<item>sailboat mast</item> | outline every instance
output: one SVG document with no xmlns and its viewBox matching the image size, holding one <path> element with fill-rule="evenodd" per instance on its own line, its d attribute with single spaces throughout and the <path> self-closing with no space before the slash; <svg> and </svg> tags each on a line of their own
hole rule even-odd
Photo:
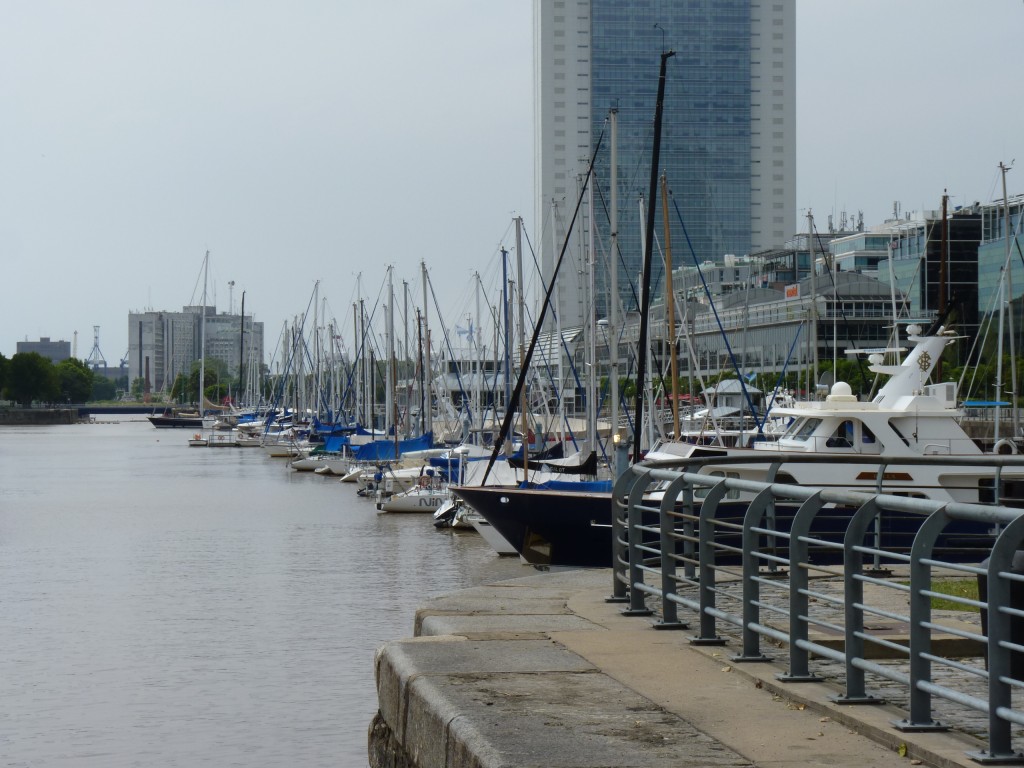
<svg viewBox="0 0 1024 768">
<path fill-rule="evenodd" d="M 675 299 L 673 285 L 670 225 L 668 206 L 667 183 L 667 176 L 664 172 L 661 177 L 664 236 L 666 283 L 666 302 L 670 363 L 670 375 L 671 379 L 669 393 L 672 400 L 671 404 L 673 417 L 673 435 L 678 440 L 680 433 L 680 426 L 678 400 L 678 363 L 676 351 L 675 312 Z"/>
<path fill-rule="evenodd" d="M 432 369 L 428 320 L 428 287 L 427 272 L 425 261 L 421 261 L 423 301 L 422 327 L 423 339 L 426 345 L 424 352 L 423 378 L 425 391 L 421 394 L 421 402 L 426 401 L 421 410 L 421 434 L 432 430 Z"/>
<path fill-rule="evenodd" d="M 243 289 L 241 300 L 240 328 L 239 343 L 239 395 L 240 399 L 245 399 L 245 389 L 244 368 L 245 364 L 244 345 L 245 292 Z"/>
<path fill-rule="evenodd" d="M 586 390 L 588 450 L 596 454 L 598 447 L 597 422 L 597 354 L 596 341 L 597 337 L 596 312 L 596 260 L 594 202 L 594 184 L 593 171 L 591 168 L 588 193 L 588 225 L 587 290 L 588 296 L 585 305 L 587 313 L 587 367 Z"/>
<path fill-rule="evenodd" d="M 638 349 L 639 359 L 638 363 L 635 408 L 636 443 L 634 453 L 634 463 L 639 462 L 642 456 L 642 426 L 643 420 L 649 314 L 651 301 L 650 290 L 652 267 L 652 253 L 654 229 L 654 208 L 657 192 L 657 183 L 667 62 L 670 57 L 674 56 L 674 51 L 664 51 L 661 56 L 655 115 L 650 183 L 646 222 L 646 229 L 641 290 L 641 309 Z"/>
<path fill-rule="evenodd" d="M 205 410 L 204 406 L 205 396 L 204 392 L 205 380 L 205 324 L 209 252 L 207 249 L 204 259 L 204 276 L 200 320 L 200 362 L 199 379 L 198 408 L 201 419 Z"/>
<path fill-rule="evenodd" d="M 522 257 L 522 217 L 515 218 L 516 230 L 517 281 L 518 287 L 518 331 L 519 353 L 519 371 L 525 370 L 525 331 L 524 308 L 524 287 Z M 524 437 L 524 482 L 529 482 L 529 454 L 530 442 L 528 438 L 529 432 L 529 424 L 527 406 L 526 386 L 521 389 L 519 406 L 521 423 L 521 431 Z"/>
<path fill-rule="evenodd" d="M 619 423 L 619 367 L 618 350 L 619 328 L 618 305 L 619 301 L 618 288 L 618 274 L 619 258 L 617 240 L 618 236 L 617 195 L 617 157 L 618 109 L 613 107 L 610 111 L 611 160 L 610 177 L 610 260 L 609 318 L 608 329 L 608 351 L 610 375 L 610 419 L 612 440 L 618 435 Z"/>
<path fill-rule="evenodd" d="M 395 357 L 394 338 L 394 303 L 393 280 L 393 267 L 388 267 L 388 302 L 386 319 L 387 347 L 388 360 L 385 367 L 386 391 L 385 396 L 386 426 L 393 428 L 396 453 L 395 458 L 398 459 L 398 428 L 394 392 L 395 383 L 394 366 Z"/>
</svg>

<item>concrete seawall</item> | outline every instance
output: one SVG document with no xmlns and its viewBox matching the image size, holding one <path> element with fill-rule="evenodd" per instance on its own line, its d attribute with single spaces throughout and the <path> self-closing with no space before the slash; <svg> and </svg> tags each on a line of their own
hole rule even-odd
<svg viewBox="0 0 1024 768">
<path fill-rule="evenodd" d="M 961 733 L 900 733 L 891 726 L 904 713 L 889 705 L 867 707 L 832 704 L 828 697 L 837 692 L 825 683 L 780 684 L 774 677 L 786 671 L 784 654 L 766 664 L 730 664 L 728 647 L 690 645 L 688 631 L 655 631 L 651 619 L 621 616 L 623 605 L 605 602 L 612 588 L 610 571 L 594 570 L 542 574 L 463 591 L 427 602 L 415 615 L 415 638 L 390 643 L 379 650 L 375 662 L 380 711 L 370 726 L 368 750 L 372 768 L 585 768 L 687 766 L 769 766 L 777 768 L 818 765 L 858 768 L 915 764 L 948 767 L 975 765 L 964 753 L 979 749 L 979 742 Z"/>
<path fill-rule="evenodd" d="M 11 408 L 2 408 L 0 412 L 0 426 L 48 425 L 65 424 L 72 424 L 78 421 L 77 411 L 73 409 L 58 409 L 36 408 L 31 409 Z"/>
</svg>

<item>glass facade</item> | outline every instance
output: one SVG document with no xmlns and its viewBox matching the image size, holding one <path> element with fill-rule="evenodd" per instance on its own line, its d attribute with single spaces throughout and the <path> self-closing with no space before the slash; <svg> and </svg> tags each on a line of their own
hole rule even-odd
<svg viewBox="0 0 1024 768">
<path fill-rule="evenodd" d="M 660 53 L 667 48 L 676 52 L 668 62 L 659 166 L 667 176 L 673 264 L 680 265 L 722 260 L 724 254 L 749 254 L 751 246 L 751 10 L 750 0 L 689 0 L 685 2 L 620 2 L 616 0 L 591 0 L 591 124 L 595 145 L 612 107 L 618 108 L 618 199 L 619 285 L 624 307 L 635 308 L 638 292 L 630 287 L 641 271 L 643 229 L 639 201 L 648 198 Z M 610 143 L 606 135 L 597 157 L 595 174 L 605 206 L 610 199 Z M 609 216 L 599 210 L 595 217 L 602 242 L 608 242 Z M 659 187 L 655 231 L 659 243 L 663 238 L 661 191 Z M 656 257 L 653 290 L 658 292 L 663 272 Z M 598 294 L 607 295 L 606 286 L 599 286 Z"/>
<path fill-rule="evenodd" d="M 1007 260 L 1006 208 L 1009 214 L 1010 278 L 1004 290 L 1003 300 L 1008 303 L 1011 293 L 1016 301 L 1024 291 L 1024 255 L 1024 235 L 1021 231 L 1024 214 L 1024 198 L 1013 199 L 1005 206 L 1001 203 L 982 207 L 982 241 L 978 253 L 978 310 L 984 318 L 998 311 L 999 286 Z"/>
<path fill-rule="evenodd" d="M 978 304 L 979 290 L 979 253 L 978 248 L 982 225 L 980 213 L 966 212 L 954 213 L 948 220 L 946 273 L 943 280 L 942 267 L 942 220 L 929 220 L 906 226 L 892 235 L 893 269 L 898 288 L 909 298 L 909 314 L 915 317 L 936 316 L 944 305 L 953 312 L 947 324 L 952 324 L 970 339 L 976 338 L 979 326 Z M 887 281 L 887 270 L 881 269 L 879 273 L 880 278 Z M 940 294 L 945 284 L 945 298 Z"/>
</svg>

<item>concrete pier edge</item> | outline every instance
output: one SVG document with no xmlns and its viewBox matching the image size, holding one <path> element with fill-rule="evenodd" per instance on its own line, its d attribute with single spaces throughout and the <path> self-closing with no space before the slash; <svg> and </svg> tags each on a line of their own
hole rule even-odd
<svg viewBox="0 0 1024 768">
<path fill-rule="evenodd" d="M 429 600 L 415 613 L 415 637 L 386 644 L 374 658 L 380 711 L 370 725 L 368 749 L 371 768 L 569 768 L 746 765 L 779 768 L 813 765 L 859 768 L 914 764 L 950 768 L 978 765 L 966 753 L 984 751 L 984 744 L 962 732 L 906 733 L 893 727 L 906 714 L 892 705 L 840 705 L 829 699 L 841 692 L 827 682 L 783 683 L 775 678 L 787 670 L 784 648 L 766 663 L 736 663 L 730 660 L 737 647 L 691 645 L 689 630 L 654 630 L 651 619 L 621 616 L 623 606 L 605 601 L 611 590 L 611 571 L 594 569 L 545 573 L 473 588 Z"/>
</svg>

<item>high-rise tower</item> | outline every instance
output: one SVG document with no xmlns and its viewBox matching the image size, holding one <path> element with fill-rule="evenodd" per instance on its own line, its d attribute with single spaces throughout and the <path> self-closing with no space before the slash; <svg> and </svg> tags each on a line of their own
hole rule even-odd
<svg viewBox="0 0 1024 768">
<path fill-rule="evenodd" d="M 565 237 L 591 155 L 603 133 L 595 167 L 595 246 L 599 264 L 598 293 L 606 295 L 609 257 L 610 149 L 606 118 L 613 107 L 618 110 L 618 226 L 620 295 L 627 310 L 636 308 L 633 293 L 642 260 L 642 202 L 648 192 L 659 61 L 662 50 L 676 51 L 668 66 L 660 164 L 667 177 L 674 264 L 722 260 L 726 254 L 745 254 L 783 243 L 795 230 L 795 0 L 664 0 L 643 3 L 630 0 L 534 0 L 535 191 L 544 276 L 549 277 Z M 558 284 L 557 304 L 563 327 L 580 324 L 586 313 L 582 263 L 591 242 L 585 204 L 574 228 Z M 656 238 L 662 240 L 661 202 L 658 198 Z M 598 313 L 604 314 L 606 299 L 598 296 Z"/>
</svg>

